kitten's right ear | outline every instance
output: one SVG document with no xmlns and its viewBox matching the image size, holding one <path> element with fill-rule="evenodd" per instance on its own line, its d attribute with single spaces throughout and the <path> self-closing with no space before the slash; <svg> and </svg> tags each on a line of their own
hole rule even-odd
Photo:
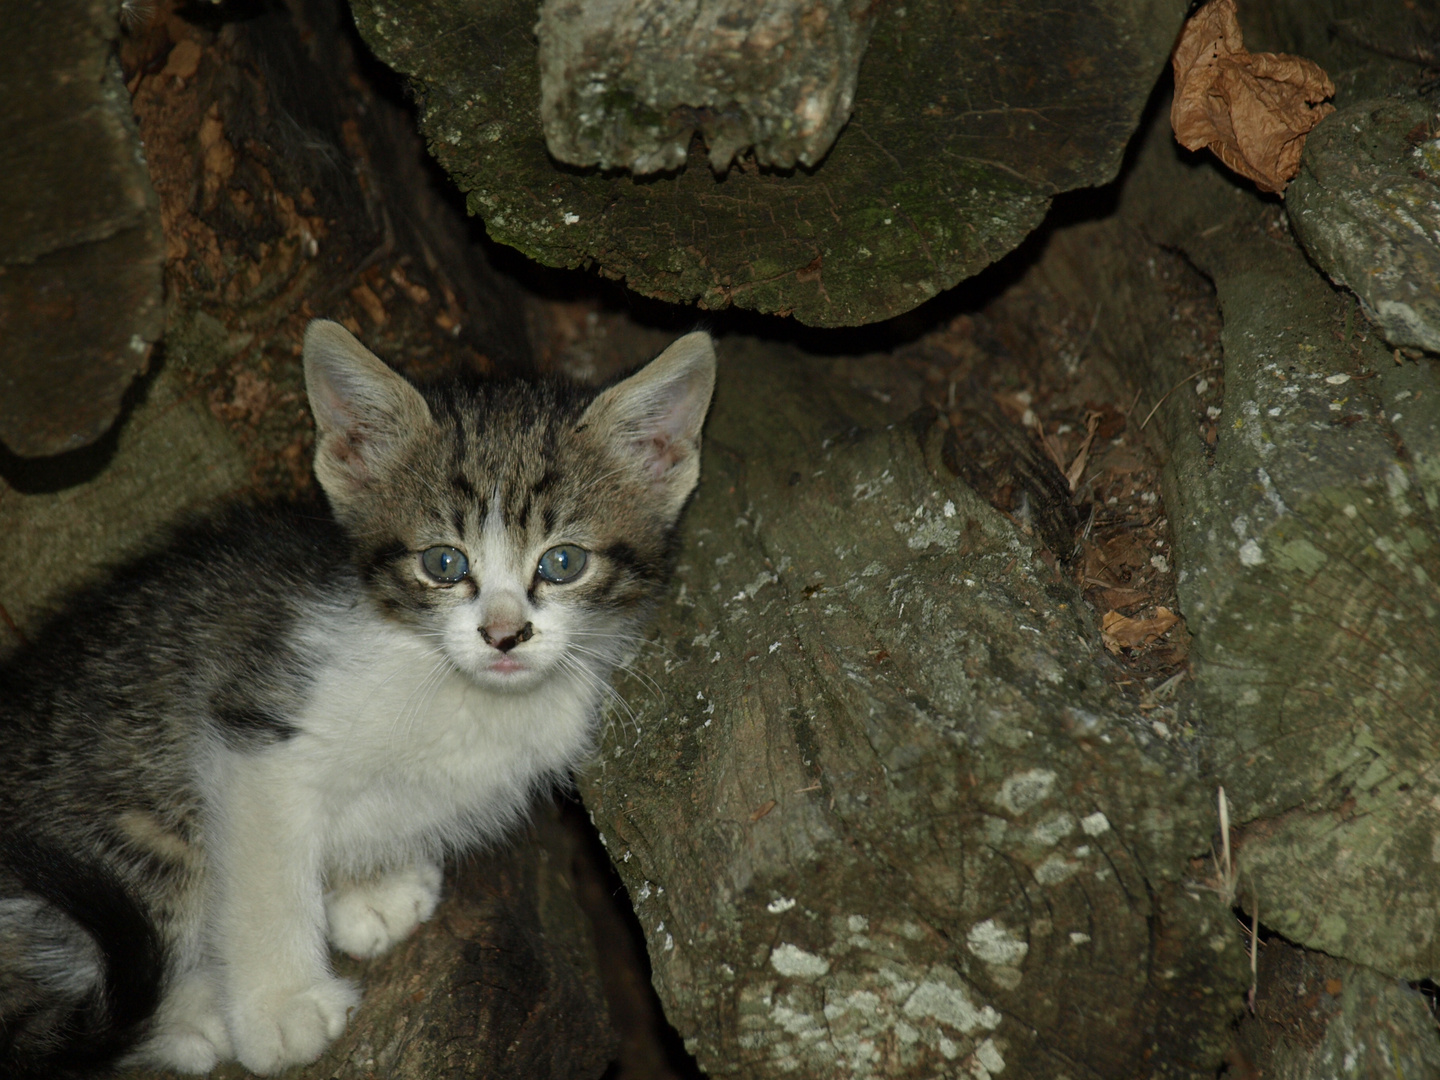
<svg viewBox="0 0 1440 1080">
<path fill-rule="evenodd" d="M 429 407 L 416 389 L 372 353 L 341 325 L 326 319 L 311 321 L 304 338 L 304 369 L 307 393 L 317 427 L 314 471 L 323 489 L 335 500 L 344 501 L 357 494 L 390 465 L 407 436 L 431 422 Z"/>
</svg>

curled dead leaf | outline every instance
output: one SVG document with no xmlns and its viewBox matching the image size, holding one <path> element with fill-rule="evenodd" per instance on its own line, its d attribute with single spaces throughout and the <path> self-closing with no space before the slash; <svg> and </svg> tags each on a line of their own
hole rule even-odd
<svg viewBox="0 0 1440 1080">
<path fill-rule="evenodd" d="M 1102 640 L 1106 648 L 1114 654 L 1118 654 L 1124 649 L 1133 649 L 1155 642 L 1180 621 L 1180 617 L 1166 607 L 1156 606 L 1153 616 L 1139 617 L 1127 617 L 1114 610 L 1106 612 L 1102 618 Z"/>
<path fill-rule="evenodd" d="M 1325 71 L 1309 59 L 1281 54 L 1252 54 L 1245 49 L 1234 0 L 1210 0 L 1187 21 L 1172 56 L 1175 86 L 1171 120 L 1176 139 L 1189 150 L 1209 147 L 1229 168 L 1254 181 L 1261 190 L 1281 193 L 1297 173 L 1306 134 L 1335 108 L 1324 100 L 1334 94 L 1334 86 Z"/>
</svg>

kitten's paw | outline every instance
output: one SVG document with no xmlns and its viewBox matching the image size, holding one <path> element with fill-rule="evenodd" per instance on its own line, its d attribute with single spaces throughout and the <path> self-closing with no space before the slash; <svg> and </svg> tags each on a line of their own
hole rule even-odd
<svg viewBox="0 0 1440 1080">
<path fill-rule="evenodd" d="M 350 1012 L 360 1003 L 360 993 L 352 983 L 336 978 L 328 978 L 302 990 L 266 994 L 235 1005 L 231 1010 L 230 1027 L 236 1058 L 250 1071 L 263 1075 L 272 1074 L 293 1065 L 305 1064 L 315 1060 L 344 1029 Z"/>
<path fill-rule="evenodd" d="M 422 863 L 368 882 L 352 884 L 326 894 L 325 903 L 330 941 L 340 950 L 360 959 L 378 956 L 411 933 L 416 926 L 430 917 L 438 903 L 442 877 L 440 868 L 430 863 Z"/>
<path fill-rule="evenodd" d="M 167 994 L 157 1014 L 151 1034 L 135 1053 L 133 1063 L 186 1073 L 207 1073 L 218 1063 L 233 1058 L 234 1053 L 211 973 L 197 970 L 181 978 Z"/>
</svg>

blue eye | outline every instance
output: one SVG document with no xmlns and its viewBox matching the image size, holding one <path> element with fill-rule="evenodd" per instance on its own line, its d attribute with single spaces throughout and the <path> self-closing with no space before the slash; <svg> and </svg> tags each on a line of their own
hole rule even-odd
<svg viewBox="0 0 1440 1080">
<path fill-rule="evenodd" d="M 580 575 L 586 566 L 588 554 L 584 548 L 564 543 L 548 550 L 540 558 L 537 570 L 540 577 L 549 583 L 564 584 L 574 580 Z"/>
<path fill-rule="evenodd" d="M 448 546 L 434 546 L 421 553 L 420 559 L 423 570 L 435 581 L 446 584 L 453 584 L 464 578 L 468 572 L 468 561 L 465 555 L 456 548 Z"/>
</svg>

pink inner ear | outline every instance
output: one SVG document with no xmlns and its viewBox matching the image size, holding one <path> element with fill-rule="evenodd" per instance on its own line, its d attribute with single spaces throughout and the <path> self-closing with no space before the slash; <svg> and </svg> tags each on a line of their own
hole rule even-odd
<svg viewBox="0 0 1440 1080">
<path fill-rule="evenodd" d="M 365 484 L 370 479 L 370 473 L 364 452 L 365 440 L 357 425 L 344 432 L 331 435 L 325 448 L 331 459 L 349 475 L 357 486 Z"/>
<path fill-rule="evenodd" d="M 683 447 L 667 435 L 662 433 L 654 435 L 638 445 L 647 464 L 651 480 L 661 480 L 677 464 L 684 454 Z"/>
</svg>

